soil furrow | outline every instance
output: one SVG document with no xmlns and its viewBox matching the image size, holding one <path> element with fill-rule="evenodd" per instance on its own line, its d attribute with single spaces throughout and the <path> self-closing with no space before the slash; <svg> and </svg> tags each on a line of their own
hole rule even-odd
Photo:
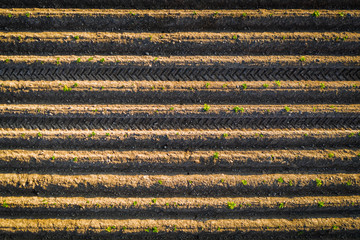
<svg viewBox="0 0 360 240">
<path fill-rule="evenodd" d="M 359 40 L 359 33 L 349 32 L 230 32 L 220 33 L 210 32 L 144 33 L 137 33 L 129 32 L 121 33 L 99 32 L 2 32 L 0 35 L 0 53 L 3 54 L 41 54 L 45 52 L 49 54 L 106 54 L 110 52 L 113 54 L 154 55 L 166 56 L 171 55 L 233 55 L 282 55 L 352 55 L 356 56 L 360 55 Z"/>
<path fill-rule="evenodd" d="M 232 175 L 216 174 L 200 175 L 194 174 L 190 175 L 151 175 L 133 174 L 129 175 L 119 174 L 73 175 L 5 174 L 0 174 L 0 192 L 3 197 L 8 196 L 30 196 L 53 197 L 80 197 L 85 195 L 88 197 L 185 197 L 189 196 L 196 197 L 231 197 L 246 196 L 250 197 L 254 196 L 317 196 L 358 195 L 360 192 L 360 188 L 358 184 L 360 180 L 360 174 L 348 174 L 339 173 L 335 174 L 278 174 L 256 175 Z M 228 180 L 223 183 L 221 181 L 224 177 Z"/>
<path fill-rule="evenodd" d="M 269 129 L 274 128 L 278 129 L 299 128 L 323 128 L 327 129 L 342 128 L 349 128 L 360 129 L 360 115 L 356 113 L 352 113 L 348 114 L 344 113 L 316 114 L 308 113 L 304 114 L 288 113 L 284 110 L 277 114 L 250 114 L 223 113 L 219 115 L 203 113 L 191 114 L 192 113 L 181 114 L 171 113 L 163 114 L 155 112 L 151 114 L 144 113 L 136 114 L 115 114 L 108 116 L 89 116 L 89 114 L 80 115 L 76 114 L 75 116 L 70 114 L 66 115 L 30 114 L 0 114 L 0 129 L 14 128 L 37 129 L 41 130 L 60 129 L 68 130 L 75 129 L 104 129 L 108 130 L 119 129 L 129 130 L 144 129 L 187 129 L 191 128 L 198 129 L 242 129 L 246 128 L 257 129 Z M 206 126 L 202 123 L 206 120 Z"/>
<path fill-rule="evenodd" d="M 257 219 L 276 217 L 290 218 L 295 215 L 298 218 L 320 217 L 323 218 L 327 215 L 330 217 L 343 217 L 360 213 L 358 208 L 360 203 L 359 196 L 343 196 L 339 197 L 327 196 L 319 196 L 313 197 L 302 197 L 287 198 L 275 197 L 235 198 L 124 198 L 51 198 L 29 197 L 9 197 L 0 199 L 0 202 L 6 203 L 6 207 L 0 208 L 0 216 L 8 218 L 23 218 L 25 213 L 28 218 L 63 218 L 82 219 L 86 218 L 109 219 L 127 219 L 131 218 L 148 219 L 146 218 L 160 219 L 166 217 L 178 219 L 219 218 L 226 219 L 234 219 L 239 218 L 239 213 L 242 218 L 250 217 L 254 218 L 254 213 Z"/>
<path fill-rule="evenodd" d="M 73 173 L 115 173 L 122 172 L 131 173 L 137 170 L 141 172 L 156 173 L 165 173 L 198 172 L 209 173 L 207 172 L 229 173 L 278 173 L 282 172 L 293 173 L 341 172 L 354 173 L 358 172 L 360 166 L 359 159 L 360 149 L 337 149 L 309 150 L 289 149 L 287 150 L 262 150 L 240 151 L 217 151 L 218 157 L 214 158 L 214 152 L 210 151 L 117 151 L 74 151 L 70 150 L 64 151 L 39 150 L 35 151 L 19 150 L 0 150 L 0 163 L 1 173 L 9 172 L 26 173 L 31 171 L 35 171 L 39 173 L 50 173 L 63 174 L 70 170 Z"/>
<path fill-rule="evenodd" d="M 85 2 L 81 0 L 65 0 L 54 2 L 50 0 L 40 0 L 36 1 L 28 0 L 9 0 L 0 3 L 0 7 L 5 8 L 23 7 L 32 8 L 108 8 L 131 9 L 210 9 L 243 9 L 274 8 L 294 8 L 317 9 L 321 8 L 330 9 L 360 9 L 360 3 L 355 0 L 344 0 L 340 2 L 337 0 L 319 0 L 315 1 L 311 0 L 304 0 L 300 1 L 296 0 L 260 0 L 256 1 L 246 0 L 204 0 L 194 1 L 190 0 L 178 1 L 154 0 L 135 0 L 131 1 L 125 0 L 94 0 Z"/>
<path fill-rule="evenodd" d="M 333 31 L 357 31 L 360 27 L 360 12 L 356 10 L 348 10 L 344 11 L 328 10 L 323 9 L 319 10 L 320 17 L 313 17 L 313 11 L 300 9 L 288 10 L 265 10 L 267 9 L 242 11 L 236 10 L 200 10 L 196 11 L 188 10 L 159 10 L 155 11 L 143 10 L 98 10 L 90 9 L 86 10 L 48 9 L 0 9 L 0 30 L 13 31 L 19 31 L 23 30 L 30 31 L 85 31 L 137 31 L 141 32 L 152 31 L 170 32 L 179 31 L 241 31 L 245 30 L 266 31 L 308 31 L 312 30 Z"/>
<path fill-rule="evenodd" d="M 185 150 L 211 150 L 228 149 L 235 150 L 254 149 L 258 148 L 262 149 L 269 148 L 279 149 L 292 148 L 326 148 L 353 148 L 359 146 L 360 142 L 360 138 L 357 134 L 358 130 L 325 130 L 319 129 L 285 130 L 281 129 L 261 130 L 235 130 L 231 131 L 219 130 L 174 130 L 129 130 L 125 131 L 112 130 L 111 132 L 102 130 L 93 131 L 89 130 L 40 130 L 5 129 L 0 134 L 0 149 L 59 149 L 117 149 L 121 150 L 146 149 L 160 150 L 164 149 Z"/>
</svg>

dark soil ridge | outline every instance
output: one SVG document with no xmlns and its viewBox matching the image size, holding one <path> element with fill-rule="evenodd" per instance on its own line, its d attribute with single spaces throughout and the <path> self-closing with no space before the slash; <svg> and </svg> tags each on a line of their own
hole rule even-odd
<svg viewBox="0 0 360 240">
<path fill-rule="evenodd" d="M 358 64 L 351 66 L 342 66 L 345 64 L 340 62 L 327 65 L 319 63 L 306 63 L 296 66 L 288 63 L 268 65 L 270 63 L 264 63 L 264 67 L 254 66 L 250 63 L 216 64 L 201 64 L 198 66 L 178 66 L 168 63 L 155 62 L 150 66 L 136 66 L 133 62 L 127 66 L 108 63 L 61 63 L 57 66 L 55 60 L 53 64 L 49 63 L 41 64 L 40 62 L 31 64 L 21 63 L 4 62 L 0 63 L 0 80 L 44 80 L 48 81 L 61 80 L 97 80 L 132 81 L 136 80 L 157 81 L 181 81 L 185 80 L 190 81 L 243 81 L 276 80 L 282 81 L 301 80 L 316 80 L 333 81 L 352 80 L 356 81 L 360 80 L 360 67 Z"/>
<path fill-rule="evenodd" d="M 168 207 L 152 206 L 146 209 L 140 209 L 136 207 L 122 208 L 112 207 L 108 206 L 99 208 L 92 208 L 77 206 L 65 208 L 49 207 L 13 207 L 4 209 L 0 209 L 0 217 L 7 218 L 23 218 L 25 214 L 27 219 L 31 219 L 42 218 L 40 219 L 52 218 L 63 219 L 61 218 L 82 219 L 89 219 L 93 218 L 102 219 L 122 219 L 135 218 L 144 219 L 148 218 L 157 219 L 169 218 L 176 219 L 186 219 L 211 218 L 215 219 L 218 218 L 235 219 L 239 218 L 239 213 L 243 219 L 247 217 L 256 218 L 275 218 L 280 217 L 285 219 L 293 217 L 300 218 L 317 217 L 321 218 L 332 217 L 341 217 L 359 215 L 360 211 L 357 206 L 327 207 L 284 207 L 284 209 L 275 208 L 259 207 L 251 209 L 246 209 L 236 208 L 232 210 L 228 209 L 225 204 L 223 208 L 217 208 L 210 206 L 201 208 L 179 209 Z"/>
<path fill-rule="evenodd" d="M 356 104 L 360 103 L 360 95 L 358 89 L 326 90 L 299 90 L 301 89 L 287 90 L 267 89 L 261 90 L 227 90 L 223 91 L 193 90 L 174 90 L 170 91 L 156 90 L 133 91 L 125 90 L 120 91 L 100 90 L 79 91 L 65 92 L 62 90 L 42 90 L 36 91 L 32 90 L 8 91 L 0 91 L 0 103 L 28 103 L 51 104 L 65 103 L 72 104 L 77 104 L 81 103 L 86 104 L 160 104 L 201 104 L 205 103 L 210 104 L 284 104 L 343 104 Z M 17 78 L 21 78 L 18 74 Z"/>
<path fill-rule="evenodd" d="M 59 16 L 43 16 L 31 15 L 31 17 L 21 16 L 8 18 L 8 15 L 0 15 L 0 30 L 13 31 L 59 31 L 63 30 L 72 31 L 137 31 L 141 32 L 154 31 L 166 32 L 181 31 L 241 31 L 245 30 L 260 31 L 309 31 L 313 30 L 330 31 L 357 31 L 360 27 L 360 21 L 359 17 L 347 15 L 343 17 L 337 16 L 325 16 L 313 17 L 310 12 L 308 16 L 294 16 L 290 15 L 278 16 L 230 16 L 219 13 L 218 15 L 211 14 L 188 16 L 167 14 L 154 16 L 148 15 L 140 16 L 128 14 L 117 15 L 111 14 L 95 14 L 91 16 L 69 12 Z"/>
<path fill-rule="evenodd" d="M 7 0 L 0 3 L 0 7 L 5 8 L 17 8 L 21 7 L 34 8 L 114 8 L 137 9 L 219 9 L 246 9 L 269 8 L 294 8 L 317 9 L 321 8 L 330 9 L 360 9 L 360 2 L 356 0 L 344 0 L 340 2 L 337 0 L 291 0 L 260 0 L 256 1 L 246 0 L 201 0 L 197 1 L 189 0 L 178 1 L 158 0 L 134 0 L 130 1 L 126 0 L 89 0 L 84 2 L 83 0 L 64 0 L 55 2 L 51 0 L 40 0 L 36 1 L 30 0 Z"/>
<path fill-rule="evenodd" d="M 273 149 L 296 148 L 300 146 L 306 148 L 350 148 L 360 146 L 360 136 L 349 137 L 347 133 L 342 136 L 339 134 L 320 136 L 308 136 L 296 135 L 298 136 L 283 134 L 273 136 L 265 134 L 261 136 L 231 137 L 225 139 L 218 136 L 208 135 L 203 134 L 198 136 L 184 136 L 178 135 L 175 137 L 170 137 L 164 133 L 164 135 L 145 134 L 142 139 L 135 135 L 123 136 L 96 136 L 92 138 L 87 136 L 71 136 L 71 139 L 67 136 L 35 137 L 9 137 L 4 135 L 0 137 L 0 149 L 70 149 L 110 149 L 131 150 L 136 149 L 140 150 L 151 149 L 195 150 L 238 149 L 242 150 L 259 148 L 264 149 L 272 148 Z"/>
<path fill-rule="evenodd" d="M 50 54 L 107 54 L 109 53 L 123 55 L 156 55 L 161 56 L 176 55 L 180 56 L 193 55 L 230 55 L 234 56 L 239 55 L 335 55 L 349 55 L 356 56 L 360 55 L 359 41 L 351 40 L 339 41 L 331 40 L 333 41 L 319 39 L 318 42 L 312 39 L 302 40 L 294 40 L 290 39 L 280 40 L 280 35 L 278 39 L 257 39 L 251 40 L 239 39 L 230 41 L 222 39 L 214 39 L 211 41 L 190 41 L 185 38 L 177 41 L 166 39 L 160 42 L 129 37 L 129 39 L 120 41 L 117 39 L 112 39 L 107 41 L 85 40 L 63 42 L 46 39 L 42 39 L 35 41 L 19 41 L 0 41 L 0 54 L 41 54 L 45 53 Z"/>
<path fill-rule="evenodd" d="M 298 128 L 323 128 L 327 129 L 336 128 L 345 128 L 360 129 L 360 115 L 355 113 L 287 113 L 284 109 L 284 112 L 275 114 L 248 114 L 222 113 L 218 114 L 204 113 L 198 113 L 186 114 L 177 113 L 159 114 L 155 113 L 151 114 L 147 113 L 130 114 L 112 114 L 105 116 L 96 116 L 89 114 L 57 114 L 50 116 L 47 114 L 16 114 L 4 113 L 0 114 L 0 128 L 50 129 L 123 129 L 127 130 L 134 129 L 186 129 L 190 128 L 201 129 L 241 129 L 245 128 L 260 129 L 265 129 L 273 128 L 277 129 Z"/>
<path fill-rule="evenodd" d="M 178 238 L 191 240 L 199 239 L 216 240 L 221 239 L 225 240 L 240 239 L 281 239 L 285 240 L 292 239 L 332 239 L 336 240 L 341 238 L 350 239 L 357 239 L 360 233 L 360 230 L 342 230 L 340 229 L 335 231 L 331 230 L 301 230 L 297 231 L 281 230 L 268 230 L 258 231 L 250 230 L 245 232 L 240 230 L 233 232 L 228 230 L 224 230 L 220 232 L 213 231 L 209 232 L 204 231 L 192 233 L 182 231 L 172 232 L 160 232 L 155 234 L 146 232 L 134 233 L 129 233 L 115 232 L 109 233 L 104 231 L 103 233 L 96 233 L 89 229 L 87 229 L 86 233 L 80 233 L 63 230 L 48 231 L 46 230 L 36 233 L 24 230 L 18 231 L 19 232 L 0 231 L 0 237 L 14 239 L 12 240 L 35 239 L 52 239 L 56 240 L 73 239 L 75 235 L 77 239 L 85 240 L 92 239 L 107 240 L 110 238 L 116 238 L 137 240 L 137 239 L 141 240 L 145 239 L 150 240 L 165 240 Z"/>
</svg>

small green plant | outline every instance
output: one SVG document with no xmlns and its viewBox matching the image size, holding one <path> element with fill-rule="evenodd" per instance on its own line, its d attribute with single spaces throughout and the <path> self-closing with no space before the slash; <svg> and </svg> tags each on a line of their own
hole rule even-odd
<svg viewBox="0 0 360 240">
<path fill-rule="evenodd" d="M 312 15 L 314 17 L 319 17 L 320 15 L 319 10 L 318 12 L 317 10 L 313 12 Z"/>
<path fill-rule="evenodd" d="M 321 187 L 323 183 L 322 182 L 320 179 L 316 178 L 315 180 L 317 187 Z"/>
<path fill-rule="evenodd" d="M 194 10 L 193 15 L 197 15 L 197 12 L 195 11 Z"/>
<path fill-rule="evenodd" d="M 30 17 L 30 13 L 28 12 L 24 15 L 26 15 L 26 17 Z"/>
<path fill-rule="evenodd" d="M 174 109 L 174 107 L 170 107 L 170 110 L 173 111 Z"/>
<path fill-rule="evenodd" d="M 101 58 L 100 61 L 102 63 L 106 60 L 103 58 Z"/>
<path fill-rule="evenodd" d="M 277 179 L 278 183 L 284 183 L 284 179 L 281 177 Z"/>
<path fill-rule="evenodd" d="M 163 182 L 162 181 L 162 180 L 159 180 L 158 182 L 161 186 Z"/>
<path fill-rule="evenodd" d="M 217 152 L 215 152 L 213 156 L 214 161 L 215 160 L 219 158 L 219 153 Z"/>
<path fill-rule="evenodd" d="M 134 201 L 133 204 L 133 206 L 136 206 L 138 204 L 137 201 Z"/>
<path fill-rule="evenodd" d="M 222 135 L 223 137 L 224 138 L 228 137 L 228 133 L 225 133 Z"/>
<path fill-rule="evenodd" d="M 226 181 L 223 179 L 221 179 L 220 182 L 223 183 Z"/>
<path fill-rule="evenodd" d="M 95 132 L 93 132 L 87 137 L 94 137 L 96 135 Z"/>
<path fill-rule="evenodd" d="M 236 113 L 240 111 L 242 114 L 244 112 L 244 108 L 242 106 L 241 108 L 237 106 L 236 105 L 233 109 L 234 112 Z"/>
<path fill-rule="evenodd" d="M 63 91 L 65 92 L 69 92 L 73 89 L 71 88 L 66 85 L 63 86 Z"/>
<path fill-rule="evenodd" d="M 93 59 L 93 57 L 91 57 L 86 61 L 91 62 Z"/>
<path fill-rule="evenodd" d="M 293 186 L 293 181 L 291 180 L 289 180 L 288 184 L 290 185 L 288 186 Z"/>
<path fill-rule="evenodd" d="M 10 59 L 5 59 L 5 62 L 8 63 L 10 62 Z"/>
<path fill-rule="evenodd" d="M 4 200 L 2 204 L 2 207 L 5 208 L 9 208 L 9 206 L 6 202 L 6 200 Z"/>
<path fill-rule="evenodd" d="M 81 58 L 79 58 L 75 61 L 78 63 L 82 62 L 81 61 Z"/>
<path fill-rule="evenodd" d="M 74 40 L 79 40 L 79 36 L 74 36 Z"/>
<path fill-rule="evenodd" d="M 177 231 L 177 228 L 175 224 L 173 230 L 174 232 Z"/>
<path fill-rule="evenodd" d="M 58 56 L 56 63 L 58 65 L 60 65 L 60 58 Z"/>
<path fill-rule="evenodd" d="M 73 162 L 77 162 L 78 160 L 77 156 L 76 158 L 75 156 L 73 159 Z"/>
<path fill-rule="evenodd" d="M 39 131 L 37 134 L 38 137 L 42 137 L 42 135 Z"/>
<path fill-rule="evenodd" d="M 284 36 L 282 36 L 282 39 L 285 40 L 287 38 Z"/>
<path fill-rule="evenodd" d="M 223 84 L 222 87 L 222 88 L 226 88 L 228 85 L 227 84 Z"/>
<path fill-rule="evenodd" d="M 304 56 L 303 55 L 300 59 L 301 62 L 304 62 L 306 60 Z"/>
<path fill-rule="evenodd" d="M 55 160 L 55 156 L 52 156 L 51 159 L 54 160 Z"/>
<path fill-rule="evenodd" d="M 265 88 L 268 88 L 269 86 L 269 85 L 265 83 L 266 84 L 263 84 L 264 89 Z"/>
<path fill-rule="evenodd" d="M 210 107 L 209 105 L 205 104 L 204 105 L 203 110 L 205 111 L 209 111 Z"/>
<path fill-rule="evenodd" d="M 104 135 L 109 136 L 110 136 L 110 133 L 107 133 Z"/>
<path fill-rule="evenodd" d="M 157 227 L 153 227 L 152 229 L 153 233 L 158 233 L 159 231 Z"/>
<path fill-rule="evenodd" d="M 290 112 L 290 107 L 286 106 L 285 105 L 284 109 L 286 112 Z"/>
<path fill-rule="evenodd" d="M 206 83 L 205 86 L 205 88 L 209 88 L 210 84 L 211 83 Z"/>
<path fill-rule="evenodd" d="M 320 87 L 321 89 L 325 89 L 326 87 L 324 83 L 320 83 Z"/>
<path fill-rule="evenodd" d="M 329 158 L 333 158 L 335 156 L 334 153 L 329 153 L 328 156 Z"/>
<path fill-rule="evenodd" d="M 338 226 L 334 225 L 332 226 L 332 230 L 338 230 L 340 228 Z"/>
<path fill-rule="evenodd" d="M 346 183 L 347 186 L 351 186 L 352 184 L 352 183 L 349 179 Z"/>
<path fill-rule="evenodd" d="M 218 16 L 219 13 L 216 11 L 213 15 L 214 17 Z"/>
<path fill-rule="evenodd" d="M 20 36 L 17 37 L 18 41 L 21 41 L 22 37 Z"/>
<path fill-rule="evenodd" d="M 243 84 L 242 85 L 242 89 L 245 90 L 247 89 L 247 84 L 245 83 Z"/>
<path fill-rule="evenodd" d="M 281 85 L 280 81 L 275 81 L 275 84 L 279 87 L 281 87 Z"/>
<path fill-rule="evenodd" d="M 244 186 L 248 184 L 249 183 L 245 180 L 243 180 L 241 181 Z"/>
<path fill-rule="evenodd" d="M 133 16 L 135 16 L 135 13 L 134 13 L 130 11 L 129 14 Z"/>
<path fill-rule="evenodd" d="M 233 35 L 232 38 L 233 40 L 237 40 L 238 38 L 238 36 L 237 35 Z"/>
<path fill-rule="evenodd" d="M 320 208 L 324 207 L 324 202 L 320 201 L 318 203 L 318 207 Z"/>
<path fill-rule="evenodd" d="M 339 15 L 340 17 L 344 17 L 345 16 L 344 12 L 340 12 Z"/>
<path fill-rule="evenodd" d="M 155 57 L 154 60 L 154 62 L 158 60 L 158 57 Z"/>
<path fill-rule="evenodd" d="M 247 13 L 243 13 L 242 16 L 245 17 L 247 16 Z"/>
<path fill-rule="evenodd" d="M 355 133 L 350 133 L 348 136 L 349 138 L 355 136 Z"/>
<path fill-rule="evenodd" d="M 192 180 L 188 180 L 188 183 L 191 184 L 194 182 Z"/>
<path fill-rule="evenodd" d="M 114 226 L 110 226 L 106 228 L 106 231 L 110 233 L 112 230 L 113 229 L 117 228 Z"/>
<path fill-rule="evenodd" d="M 74 83 L 73 87 L 78 87 L 78 84 L 76 83 Z"/>
<path fill-rule="evenodd" d="M 8 16 L 10 18 L 12 18 L 12 14 L 9 13 Z"/>
<path fill-rule="evenodd" d="M 284 203 L 280 203 L 278 207 L 280 209 L 284 208 L 285 203 L 284 205 Z"/>
<path fill-rule="evenodd" d="M 228 202 L 227 205 L 228 208 L 232 210 L 237 206 L 234 202 Z"/>
<path fill-rule="evenodd" d="M 151 200 L 153 204 L 156 204 L 157 200 L 156 198 L 155 198 Z"/>
</svg>

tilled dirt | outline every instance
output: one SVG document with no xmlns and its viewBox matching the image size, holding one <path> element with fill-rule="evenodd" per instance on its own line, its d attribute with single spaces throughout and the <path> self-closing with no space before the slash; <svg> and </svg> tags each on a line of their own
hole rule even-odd
<svg viewBox="0 0 360 240">
<path fill-rule="evenodd" d="M 310 0 L 264 1 L 234 0 L 166 1 L 121 0 L 61 1 L 9 0 L 0 4 L 0 146 L 0 239 L 318 239 L 356 239 L 360 233 L 359 211 L 360 197 L 360 49 L 360 14 L 358 1 Z"/>
</svg>

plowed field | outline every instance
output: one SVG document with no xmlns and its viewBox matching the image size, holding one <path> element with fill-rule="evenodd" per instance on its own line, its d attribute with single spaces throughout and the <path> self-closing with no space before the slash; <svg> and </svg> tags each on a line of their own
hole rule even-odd
<svg viewBox="0 0 360 240">
<path fill-rule="evenodd" d="M 0 239 L 302 239 L 359 239 L 360 232 L 360 2 L 355 0 L 282 0 L 201 0 L 197 1 L 135 0 L 65 0 L 57 1 L 7 0 L 0 3 Z"/>
</svg>

